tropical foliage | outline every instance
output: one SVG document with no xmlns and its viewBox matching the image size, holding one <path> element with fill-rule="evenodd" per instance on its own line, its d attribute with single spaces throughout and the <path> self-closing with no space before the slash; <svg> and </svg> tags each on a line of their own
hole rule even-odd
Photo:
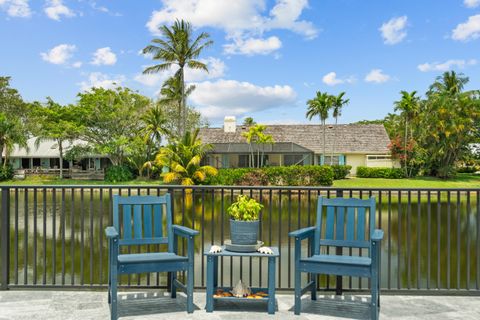
<svg viewBox="0 0 480 320">
<path fill-rule="evenodd" d="M 272 136 L 264 133 L 267 127 L 268 126 L 260 124 L 256 124 L 248 127 L 248 131 L 242 133 L 242 135 L 246 140 L 249 146 L 250 153 L 249 162 L 249 167 L 257 167 L 259 168 L 264 166 L 264 159 L 265 145 L 270 144 L 274 144 L 275 142 Z M 253 146 L 256 146 L 257 152 L 257 157 L 255 162 Z"/>
<path fill-rule="evenodd" d="M 211 166 L 200 164 L 206 153 L 213 147 L 207 144 L 203 144 L 198 137 L 198 129 L 192 132 L 186 132 L 182 139 L 172 142 L 165 147 L 162 147 L 155 160 L 157 167 L 169 169 L 160 175 L 165 183 L 180 183 L 183 185 L 193 185 L 203 183 L 207 177 L 217 175 L 217 169 Z"/>
<path fill-rule="evenodd" d="M 159 31 L 163 38 L 156 38 L 151 41 L 151 44 L 143 49 L 144 54 L 152 55 L 153 60 L 160 60 L 159 64 L 147 67 L 144 71 L 145 74 L 149 74 L 168 71 L 174 67 L 178 67 L 174 77 L 169 80 L 173 83 L 168 84 L 173 90 L 171 95 L 168 95 L 169 99 L 173 98 L 179 100 L 179 112 L 180 118 L 178 136 L 184 136 L 186 125 L 186 98 L 189 89 L 185 88 L 185 68 L 198 69 L 208 72 L 207 65 L 199 60 L 198 58 L 204 49 L 213 44 L 208 33 L 203 32 L 194 38 L 191 24 L 183 20 L 176 20 L 171 27 L 164 25 L 159 27 Z"/>
</svg>

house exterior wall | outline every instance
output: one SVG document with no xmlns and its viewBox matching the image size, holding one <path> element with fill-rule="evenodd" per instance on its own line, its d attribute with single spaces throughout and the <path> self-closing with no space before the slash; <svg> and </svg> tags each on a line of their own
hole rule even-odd
<svg viewBox="0 0 480 320">
<path fill-rule="evenodd" d="M 357 167 L 366 165 L 366 154 L 346 154 L 346 165 L 348 165 L 352 166 L 351 173 L 351 175 L 356 175 L 356 173 Z"/>
</svg>

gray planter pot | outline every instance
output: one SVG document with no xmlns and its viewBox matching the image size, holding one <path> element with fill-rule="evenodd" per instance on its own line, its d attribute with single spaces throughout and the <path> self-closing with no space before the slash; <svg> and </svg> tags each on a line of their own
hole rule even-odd
<svg viewBox="0 0 480 320">
<path fill-rule="evenodd" d="M 230 232 L 231 240 L 232 244 L 243 245 L 251 245 L 257 243 L 259 228 L 259 220 L 253 221 L 238 221 L 230 219 Z"/>
</svg>

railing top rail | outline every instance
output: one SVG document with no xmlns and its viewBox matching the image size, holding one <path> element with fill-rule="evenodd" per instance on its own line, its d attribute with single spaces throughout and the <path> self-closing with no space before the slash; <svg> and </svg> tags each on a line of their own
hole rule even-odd
<svg viewBox="0 0 480 320">
<path fill-rule="evenodd" d="M 151 189 L 155 188 L 168 189 L 192 189 L 217 190 L 215 189 L 234 190 L 311 190 L 358 191 L 431 191 L 451 191 L 480 192 L 480 188 L 408 188 L 358 187 L 337 187 L 315 186 L 243 186 L 221 185 L 194 185 L 190 186 L 174 185 L 164 185 L 160 184 L 156 185 L 98 185 L 94 184 L 90 185 L 87 184 L 83 185 L 28 185 L 17 184 L 8 185 L 0 185 L 0 189 Z"/>
</svg>

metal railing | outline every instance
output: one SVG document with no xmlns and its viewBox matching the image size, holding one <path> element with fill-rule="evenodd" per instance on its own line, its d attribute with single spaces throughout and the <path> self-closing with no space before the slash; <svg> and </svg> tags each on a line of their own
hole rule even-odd
<svg viewBox="0 0 480 320">
<path fill-rule="evenodd" d="M 173 196 L 173 222 L 199 230 L 200 234 L 195 241 L 195 287 L 204 288 L 206 280 L 206 264 L 202 253 L 211 244 L 222 244 L 229 236 L 227 208 L 235 199 L 237 194 L 247 194 L 262 202 L 260 237 L 267 246 L 278 246 L 281 254 L 277 272 L 277 288 L 293 289 L 293 242 L 288 236 L 288 232 L 314 224 L 316 217 L 316 200 L 318 196 L 363 198 L 375 196 L 377 200 L 377 226 L 386 232 L 382 245 L 381 284 L 383 291 L 418 293 L 480 294 L 480 189 L 408 189 L 228 186 L 114 186 L 92 185 L 40 186 L 1 186 L 1 230 L 0 239 L 1 289 L 24 287 L 98 288 L 107 286 L 107 242 L 104 236 L 104 228 L 112 223 L 111 210 L 112 194 L 133 195 L 141 194 L 158 195 L 168 192 Z M 232 286 L 239 278 L 251 286 L 266 285 L 266 263 L 257 258 L 222 258 L 219 266 L 220 286 Z M 369 279 L 346 277 L 341 278 L 320 275 L 318 289 L 362 291 L 369 287 Z M 124 287 L 167 287 L 167 275 L 157 273 L 126 276 L 121 280 Z M 152 246 L 127 248 L 130 253 L 163 250 L 161 246 Z M 367 250 L 355 251 L 344 249 L 341 254 L 368 254 Z M 179 248 L 185 250 L 185 243 Z"/>
</svg>

